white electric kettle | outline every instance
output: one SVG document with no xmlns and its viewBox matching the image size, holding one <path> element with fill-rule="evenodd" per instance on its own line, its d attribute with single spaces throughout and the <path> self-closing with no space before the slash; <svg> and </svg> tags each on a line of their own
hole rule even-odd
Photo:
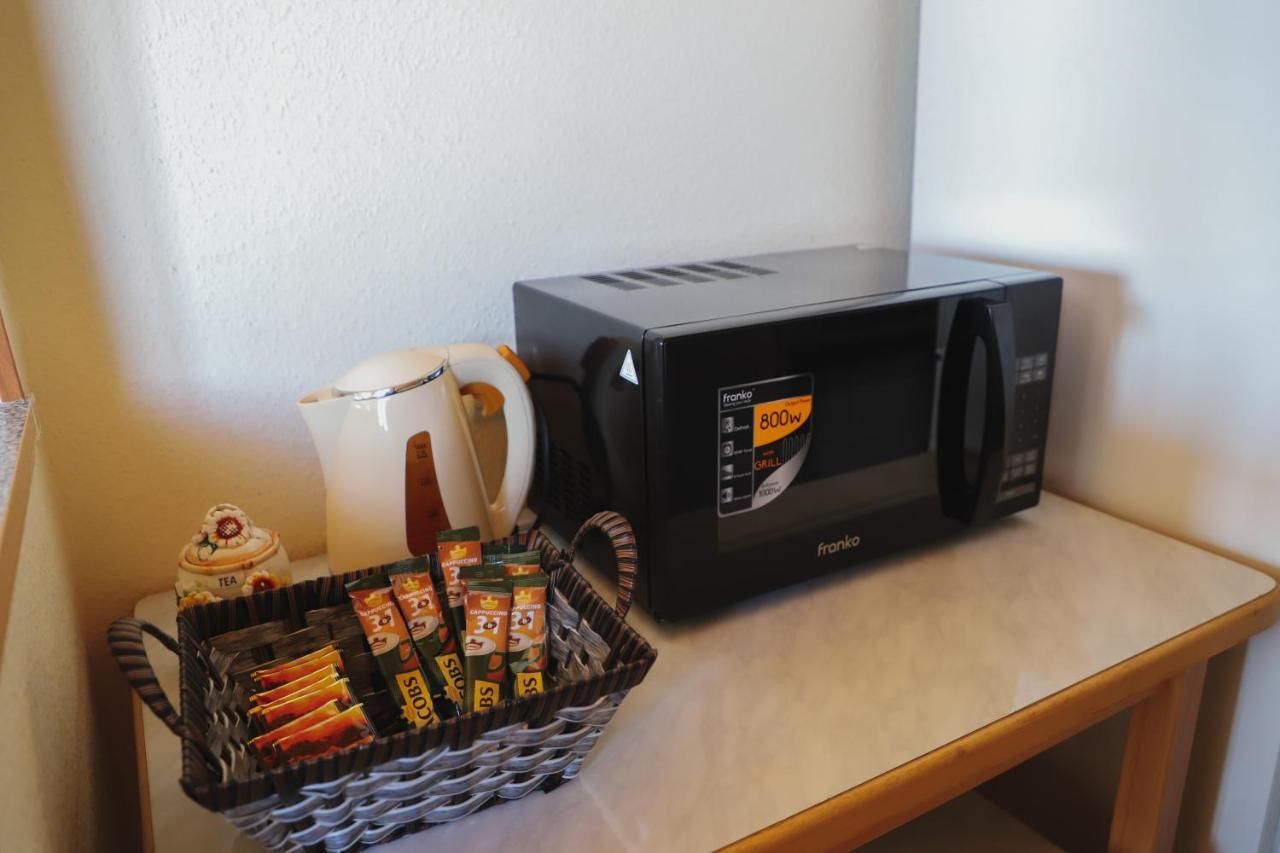
<svg viewBox="0 0 1280 853">
<path fill-rule="evenodd" d="M 506 356 L 483 344 L 457 344 L 444 347 L 423 347 L 384 353 L 356 365 L 323 389 L 304 396 L 298 403 L 319 455 L 325 482 L 330 571 L 339 573 L 435 552 L 437 531 L 477 525 L 483 540 L 509 535 L 525 503 L 533 474 L 535 431 L 533 406 L 519 360 L 505 346 Z M 462 398 L 462 393 L 474 393 L 487 410 L 503 407 L 507 432 L 506 469 L 495 499 L 487 498 Z"/>
</svg>

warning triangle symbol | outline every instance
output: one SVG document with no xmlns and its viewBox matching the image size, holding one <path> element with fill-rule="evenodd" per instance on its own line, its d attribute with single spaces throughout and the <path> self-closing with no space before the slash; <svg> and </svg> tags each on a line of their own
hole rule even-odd
<svg viewBox="0 0 1280 853">
<path fill-rule="evenodd" d="M 631 350 L 628 348 L 618 374 L 624 379 L 633 384 L 638 386 L 639 382 L 635 367 Z"/>
</svg>

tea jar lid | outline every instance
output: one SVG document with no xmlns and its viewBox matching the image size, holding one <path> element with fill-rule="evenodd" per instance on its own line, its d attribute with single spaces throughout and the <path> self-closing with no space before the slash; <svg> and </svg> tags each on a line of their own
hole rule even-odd
<svg viewBox="0 0 1280 853">
<path fill-rule="evenodd" d="M 254 526 L 245 512 L 233 504 L 221 503 L 208 510 L 199 529 L 179 554 L 179 564 L 182 569 L 210 574 L 226 571 L 232 568 L 247 568 L 265 561 L 279 551 L 279 536 L 275 531 Z"/>
</svg>

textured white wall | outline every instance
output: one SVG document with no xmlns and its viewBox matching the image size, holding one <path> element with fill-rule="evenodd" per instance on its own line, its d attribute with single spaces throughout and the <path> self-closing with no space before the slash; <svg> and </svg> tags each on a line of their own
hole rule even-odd
<svg viewBox="0 0 1280 853">
<path fill-rule="evenodd" d="M 28 384 L 39 399 L 54 491 L 68 548 L 86 577 L 80 608 L 95 638 L 106 619 L 173 580 L 175 554 L 209 505 L 224 499 L 242 504 L 256 521 L 277 528 L 295 556 L 323 549 L 323 481 L 293 400 L 368 354 L 415 343 L 511 340 L 510 282 L 520 277 L 845 242 L 905 244 L 908 230 L 917 7 L 896 0 L 572 2 L 328 2 L 297 0 L 110 4 L 77 0 L 18 0 L 29 6 L 40 68 L 22 68 L 12 98 L 46 91 L 53 130 L 16 121 L 6 127 L 9 233 L 0 237 L 8 312 Z M 118 676 L 104 669 L 95 643 L 99 702 L 116 731 L 128 730 Z M 126 745 L 113 753 L 116 765 L 132 763 Z"/>
<path fill-rule="evenodd" d="M 922 11 L 913 237 L 918 244 L 1060 269 L 1067 280 L 1046 471 L 1049 486 L 1129 518 L 1273 568 L 1280 567 L 1280 452 L 1280 372 L 1276 371 L 1280 254 L 1280 54 L 1275 50 L 1280 4 L 1256 0 L 1220 5 L 1181 2 L 1024 2 L 1013 0 L 955 3 L 927 0 Z M 1256 850 L 1275 819 L 1265 816 L 1280 747 L 1280 631 L 1271 630 L 1249 643 L 1237 696 L 1230 677 L 1210 677 L 1179 844 L 1183 849 Z"/>
</svg>

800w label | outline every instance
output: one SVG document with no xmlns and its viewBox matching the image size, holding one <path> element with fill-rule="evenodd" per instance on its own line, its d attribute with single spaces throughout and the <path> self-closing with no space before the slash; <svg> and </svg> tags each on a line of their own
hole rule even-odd
<svg viewBox="0 0 1280 853">
<path fill-rule="evenodd" d="M 717 462 L 718 514 L 722 517 L 759 508 L 780 496 L 797 476 L 808 452 L 813 422 L 813 374 L 799 374 L 718 389 L 719 455 Z"/>
</svg>

